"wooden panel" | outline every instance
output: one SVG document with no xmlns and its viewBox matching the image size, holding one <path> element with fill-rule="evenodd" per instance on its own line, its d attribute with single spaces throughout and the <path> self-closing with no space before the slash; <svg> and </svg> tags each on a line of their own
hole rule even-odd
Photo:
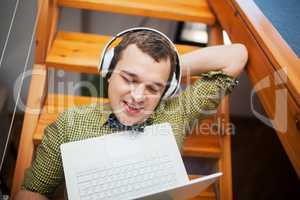
<svg viewBox="0 0 300 200">
<path fill-rule="evenodd" d="M 194 129 L 191 136 L 187 138 L 184 144 L 183 149 L 184 156 L 202 157 L 217 158 L 218 164 L 218 171 L 222 172 L 223 176 L 220 179 L 219 183 L 220 195 L 220 199 L 228 200 L 232 199 L 232 188 L 231 147 L 231 135 L 234 127 L 229 124 L 229 98 L 227 95 L 222 101 L 218 109 L 218 113 L 210 118 L 201 121 L 201 124 Z"/>
<path fill-rule="evenodd" d="M 286 86 L 295 100 L 295 101 L 300 107 L 300 78 L 299 80 L 300 74 L 299 58 L 277 31 L 252 0 L 235 0 L 233 2 L 237 9 L 247 25 L 262 49 L 270 61 L 275 70 L 286 69 L 288 81 L 286 84 Z M 280 77 L 284 80 L 286 77 Z"/>
<path fill-rule="evenodd" d="M 220 137 L 219 131 L 221 130 L 215 130 L 217 124 L 216 121 L 216 115 L 211 117 L 203 120 L 199 120 L 197 124 L 194 126 L 192 131 L 188 131 L 188 135 L 189 134 L 184 143 L 182 149 L 183 156 L 196 157 L 203 157 L 216 158 L 220 157 L 222 153 L 221 144 L 222 137 Z"/>
<path fill-rule="evenodd" d="M 57 31 L 57 27 L 59 15 L 59 8 L 57 4 L 57 0 L 50 0 L 49 11 L 48 23 L 49 25 L 48 41 L 47 52 L 48 53 L 53 43 L 55 36 L 55 35 Z M 45 59 L 44 62 L 45 64 Z"/>
<path fill-rule="evenodd" d="M 219 108 L 219 114 L 215 116 L 217 117 L 218 131 L 220 134 L 219 143 L 220 141 L 220 153 L 218 161 L 218 170 L 222 172 L 223 176 L 220 178 L 219 185 L 219 198 L 222 200 L 232 200 L 232 178 L 231 155 L 231 135 L 233 130 L 230 129 L 229 122 L 229 108 L 228 97 L 225 97 L 222 102 Z M 219 23 L 217 23 L 210 27 L 209 41 L 209 45 L 217 45 L 224 44 L 223 34 L 222 32 L 222 28 Z"/>
<path fill-rule="evenodd" d="M 299 177 L 300 177 L 300 131 L 296 125 L 296 116 L 300 113 L 300 109 L 298 105 L 299 101 L 295 101 L 295 97 L 292 91 L 288 86 L 293 78 L 289 72 L 287 74 L 288 84 L 286 84 L 282 75 L 278 76 L 273 74 L 277 68 L 272 61 L 276 57 L 271 57 L 262 46 L 263 40 L 257 38 L 256 34 L 254 34 L 246 21 L 244 14 L 241 14 L 241 10 L 237 9 L 234 0 L 219 1 L 217 0 L 210 0 L 210 3 L 216 14 L 222 26 L 227 32 L 233 42 L 239 42 L 245 44 L 247 47 L 249 55 L 247 70 L 248 75 L 252 83 L 256 88 L 260 86 L 264 83 L 268 83 L 268 86 L 256 91 L 265 110 L 271 120 L 279 138 L 291 161 Z M 280 102 L 278 92 L 284 92 L 280 95 L 286 95 L 286 99 Z M 280 47 L 272 46 L 273 51 L 279 51 Z M 279 108 L 286 108 L 288 113 L 286 113 Z M 286 129 L 283 127 L 286 122 Z M 299 88 L 299 84 L 294 86 Z M 258 21 L 256 24 L 259 25 Z"/>
<path fill-rule="evenodd" d="M 222 150 L 221 155 L 218 161 L 218 170 L 222 172 L 224 174 L 223 175 L 220 179 L 219 183 L 220 187 L 220 199 L 228 200 L 232 200 L 233 199 L 232 188 L 232 173 L 231 152 L 231 134 L 232 136 L 234 130 L 230 127 L 228 126 L 230 122 L 229 117 L 229 98 L 227 95 L 223 100 L 221 105 L 220 106 L 220 111 L 222 118 L 222 124 L 227 125 L 227 126 L 222 128 L 222 134 L 223 134 L 221 142 L 221 148 Z"/>
<path fill-rule="evenodd" d="M 59 32 L 56 37 L 52 47 L 47 57 L 46 62 L 47 66 L 66 70 L 70 71 L 99 74 L 97 67 L 99 63 L 100 55 L 103 48 L 106 43 L 111 37 L 92 34 L 77 33 L 69 32 Z M 190 46 L 186 45 L 176 45 L 180 53 L 185 53 L 197 49 L 197 47 Z"/>
<path fill-rule="evenodd" d="M 58 18 L 59 11 L 56 2 L 56 0 L 38 0 L 38 7 L 39 9 L 37 13 L 38 22 L 37 27 L 35 41 L 36 45 L 35 58 L 35 63 L 38 64 L 45 64 L 46 55 L 49 49 L 50 48 L 54 38 L 54 34 L 56 33 L 56 29 Z"/>
<path fill-rule="evenodd" d="M 105 44 L 111 37 L 105 36 L 100 36 L 96 35 L 79 33 L 75 33 L 59 32 L 56 37 L 52 47 L 48 55 L 47 54 L 46 64 L 48 67 L 52 67 L 62 69 L 69 71 L 81 72 L 98 74 L 97 65 L 98 67 L 101 51 Z"/>
<path fill-rule="evenodd" d="M 48 18 L 49 10 L 48 12 L 49 6 L 49 2 L 47 1 L 39 0 L 37 1 L 39 10 L 38 9 L 37 16 L 38 20 L 37 29 L 35 35 L 35 40 L 36 48 L 35 46 L 36 51 L 35 56 L 35 63 L 39 64 L 43 64 L 45 60 L 46 53 L 48 41 L 47 40 L 48 22 Z"/>
<path fill-rule="evenodd" d="M 195 126 L 192 131 L 188 131 L 189 135 L 186 139 L 182 148 L 182 152 L 184 156 L 199 157 L 219 158 L 223 156 L 224 152 L 231 152 L 230 145 L 224 145 L 224 140 L 230 140 L 230 131 L 229 133 L 231 127 L 227 126 L 229 122 L 228 115 L 229 117 L 228 102 L 228 97 L 225 97 L 222 101 L 218 109 L 217 113 L 209 118 L 203 119 L 198 121 L 198 122 Z M 227 161 L 231 163 L 231 158 Z M 228 168 L 231 169 L 231 167 Z"/>
<path fill-rule="evenodd" d="M 37 125 L 41 107 L 42 107 L 46 83 L 46 69 L 45 65 L 34 65 L 33 68 L 29 91 L 23 124 L 19 146 L 18 151 L 17 161 L 13 181 L 13 185 L 11 193 L 12 197 L 19 190 L 24 176 L 25 169 L 29 167 L 31 163 L 33 154 L 34 146 L 32 139 L 35 130 Z"/>
<path fill-rule="evenodd" d="M 202 157 L 217 158 L 221 156 L 222 151 L 220 145 L 220 138 L 219 136 L 207 135 L 191 135 L 186 138 L 186 139 L 182 148 L 182 152 L 183 156 L 196 157 Z"/>
<path fill-rule="evenodd" d="M 191 21 L 200 22 L 208 24 L 214 24 L 215 20 L 214 16 L 210 10 L 206 0 L 188 0 L 190 1 L 182 0 L 122 0 L 109 0 L 111 1 L 103 0 L 58 0 L 59 5 L 68 7 L 101 11 L 117 13 L 134 15 L 154 17 L 158 18 L 174 20 L 185 21 Z"/>
<path fill-rule="evenodd" d="M 216 45 L 220 45 L 224 44 L 224 42 L 222 28 L 217 22 L 215 25 L 209 27 L 208 42 L 209 46 Z"/>
</svg>

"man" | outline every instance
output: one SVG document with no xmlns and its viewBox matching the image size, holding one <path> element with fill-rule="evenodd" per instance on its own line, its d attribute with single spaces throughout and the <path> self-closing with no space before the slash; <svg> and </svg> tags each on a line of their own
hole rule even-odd
<svg viewBox="0 0 300 200">
<path fill-rule="evenodd" d="M 193 121 L 199 118 L 203 118 L 216 109 L 224 93 L 229 93 L 235 84 L 234 78 L 241 72 L 247 60 L 247 52 L 244 46 L 240 44 L 210 47 L 195 51 L 182 56 L 181 61 L 182 74 L 201 75 L 203 77 L 176 97 L 165 100 L 163 98 L 168 87 L 176 66 L 176 53 L 168 40 L 154 31 L 144 31 L 130 32 L 123 37 L 121 42 L 114 50 L 114 56 L 109 66 L 110 71 L 107 76 L 108 84 L 108 95 L 110 100 L 109 104 L 101 105 L 97 104 L 73 108 L 61 113 L 57 120 L 46 128 L 44 137 L 37 151 L 36 156 L 31 167 L 26 173 L 22 189 L 14 199 L 46 199 L 51 196 L 57 187 L 63 183 L 64 177 L 59 146 L 63 143 L 99 136 L 134 127 L 138 128 L 152 124 L 167 122 L 171 124 L 177 143 L 180 149 L 185 137 L 186 130 Z"/>
</svg>

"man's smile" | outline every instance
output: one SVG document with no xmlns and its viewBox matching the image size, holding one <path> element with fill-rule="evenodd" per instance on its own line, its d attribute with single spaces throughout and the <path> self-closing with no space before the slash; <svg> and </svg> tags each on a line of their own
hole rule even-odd
<svg viewBox="0 0 300 200">
<path fill-rule="evenodd" d="M 142 112 L 144 108 L 141 106 L 136 105 L 128 103 L 127 101 L 123 100 L 122 103 L 122 105 L 127 113 L 131 115 L 136 115 L 142 113 Z"/>
</svg>

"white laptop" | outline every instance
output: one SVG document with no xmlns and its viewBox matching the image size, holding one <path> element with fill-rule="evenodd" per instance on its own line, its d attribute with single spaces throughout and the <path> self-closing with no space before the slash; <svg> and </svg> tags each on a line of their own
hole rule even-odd
<svg viewBox="0 0 300 200">
<path fill-rule="evenodd" d="M 104 136 L 68 143 L 61 145 L 61 151 L 68 195 L 68 199 L 75 200 L 93 200 L 110 199 L 114 200 L 137 199 L 153 200 L 162 199 L 178 199 L 182 200 L 194 197 L 216 180 L 223 173 L 218 173 L 196 179 L 189 181 L 188 176 L 186 171 L 170 125 L 166 123 L 146 127 L 143 133 L 127 131 L 112 134 Z"/>
</svg>

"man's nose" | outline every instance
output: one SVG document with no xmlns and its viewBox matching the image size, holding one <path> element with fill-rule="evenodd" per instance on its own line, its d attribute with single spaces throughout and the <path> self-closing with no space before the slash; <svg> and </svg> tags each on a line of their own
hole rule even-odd
<svg viewBox="0 0 300 200">
<path fill-rule="evenodd" d="M 133 98 L 136 102 L 141 102 L 145 100 L 145 86 L 144 84 L 140 84 L 138 85 L 133 87 L 131 91 L 131 94 Z"/>
</svg>

